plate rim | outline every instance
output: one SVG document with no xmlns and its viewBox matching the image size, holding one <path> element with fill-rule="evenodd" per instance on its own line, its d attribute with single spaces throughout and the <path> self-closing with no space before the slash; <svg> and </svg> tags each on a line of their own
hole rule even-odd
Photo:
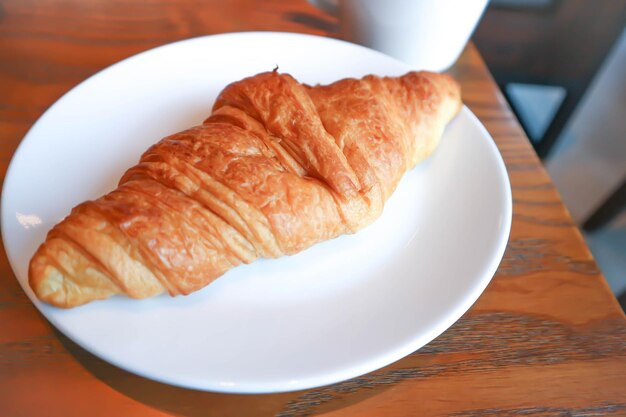
<svg viewBox="0 0 626 417">
<path fill-rule="evenodd" d="M 104 68 L 91 75 L 68 90 L 43 112 L 28 130 L 14 151 L 5 174 L 0 201 L 0 227 L 6 255 L 15 278 L 40 314 L 58 330 L 91 354 L 115 366 L 145 378 L 167 384 L 191 389 L 225 393 L 262 394 L 294 391 L 319 387 L 343 381 L 369 373 L 396 362 L 426 345 L 443 333 L 458 320 L 479 298 L 493 278 L 502 259 L 510 236 L 512 221 L 512 194 L 510 180 L 503 158 L 492 136 L 474 113 L 464 103 L 460 112 L 474 124 L 488 144 L 487 146 L 496 164 L 498 172 L 503 182 L 503 223 L 502 232 L 498 235 L 496 248 L 490 256 L 489 262 L 485 262 L 483 268 L 485 272 L 481 277 L 456 305 L 454 309 L 450 309 L 440 321 L 427 332 L 419 334 L 406 344 L 398 346 L 376 356 L 374 360 L 364 361 L 357 367 L 346 367 L 336 372 L 327 374 L 323 377 L 315 377 L 299 379 L 296 384 L 284 383 L 237 383 L 233 386 L 210 383 L 205 383 L 201 386 L 181 379 L 163 377 L 160 375 L 150 374 L 122 363 L 76 338 L 71 336 L 73 332 L 69 330 L 54 316 L 50 317 L 42 309 L 43 303 L 32 296 L 21 281 L 17 276 L 14 260 L 8 250 L 7 222 L 9 218 L 6 207 L 8 197 L 4 191 L 15 175 L 15 161 L 19 159 L 31 137 L 31 133 L 51 110 L 61 105 L 65 98 L 75 90 L 87 83 L 96 81 L 108 71 L 118 66 L 127 64 L 135 59 L 158 50 L 198 41 L 226 37 L 264 36 L 313 38 L 317 41 L 345 44 L 384 56 L 387 59 L 393 59 L 384 54 L 362 46 L 330 37 L 299 33 L 266 31 L 250 31 L 248 32 L 232 32 L 194 37 L 160 45 L 127 57 Z M 408 64 L 394 59 L 405 67 L 411 69 Z"/>
</svg>

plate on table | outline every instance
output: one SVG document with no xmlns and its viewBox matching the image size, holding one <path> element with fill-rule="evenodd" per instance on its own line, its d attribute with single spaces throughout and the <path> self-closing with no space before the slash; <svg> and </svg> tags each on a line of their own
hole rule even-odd
<svg viewBox="0 0 626 417">
<path fill-rule="evenodd" d="M 229 83 L 276 67 L 309 84 L 332 82 L 345 77 L 359 77 L 370 74 L 399 76 L 411 69 L 405 64 L 364 47 L 332 39 L 305 35 L 266 32 L 225 34 L 191 39 L 156 48 L 115 64 L 84 81 L 56 102 L 31 128 L 14 155 L 5 180 L 2 198 L 2 233 L 9 260 L 22 287 L 42 314 L 65 335 L 93 354 L 128 371 L 166 383 L 202 390 L 245 393 L 290 391 L 329 384 L 376 370 L 413 352 L 446 330 L 474 303 L 490 281 L 503 255 L 511 224 L 511 192 L 505 167 L 493 140 L 475 116 L 465 107 L 447 128 L 435 154 L 404 177 L 378 221 L 358 233 L 322 243 L 294 256 L 261 261 L 235 268 L 204 289 L 186 297 L 161 296 L 139 301 L 119 296 L 65 311 L 37 301 L 27 282 L 28 262 L 50 228 L 82 200 L 93 199 L 114 188 L 123 171 L 137 162 L 141 153 L 160 138 L 200 123 L 208 115 L 217 93 Z"/>
</svg>

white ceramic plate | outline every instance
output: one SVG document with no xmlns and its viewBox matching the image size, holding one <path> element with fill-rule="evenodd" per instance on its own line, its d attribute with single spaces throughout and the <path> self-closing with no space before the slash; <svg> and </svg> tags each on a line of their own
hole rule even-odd
<svg viewBox="0 0 626 417">
<path fill-rule="evenodd" d="M 99 73 L 70 91 L 48 110 L 30 130 L 14 156 L 5 180 L 2 201 L 2 234 L 12 268 L 25 291 L 46 318 L 76 343 L 107 361 L 145 377 L 190 388 L 227 392 L 278 392 L 314 387 L 361 375 L 395 361 L 423 346 L 453 324 L 476 300 L 495 273 L 507 242 L 511 219 L 511 189 L 503 162 L 489 134 L 466 107 L 448 127 L 436 154 L 406 175 L 388 203 L 380 220 L 359 233 L 323 243 L 295 256 L 263 261 L 236 268 L 206 288 L 187 297 L 161 297 L 140 301 L 118 297 L 65 311 L 37 301 L 27 283 L 28 261 L 51 227 L 79 203 L 112 189 L 125 169 L 135 164 L 143 150 L 160 138 L 201 122 L 209 113 L 216 94 L 230 82 L 277 66 L 306 83 L 328 83 L 344 77 L 370 74 L 399 75 L 409 70 L 405 64 L 366 48 L 326 38 L 282 33 L 240 33 L 198 38 L 167 45 L 129 58 Z"/>
</svg>

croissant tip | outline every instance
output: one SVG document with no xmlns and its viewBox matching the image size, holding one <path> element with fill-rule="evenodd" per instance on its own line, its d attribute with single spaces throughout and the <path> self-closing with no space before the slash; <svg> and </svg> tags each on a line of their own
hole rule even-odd
<svg viewBox="0 0 626 417">
<path fill-rule="evenodd" d="M 37 298 L 55 307 L 67 309 L 85 304 L 96 299 L 103 298 L 100 294 L 91 294 L 87 288 L 81 290 L 76 284 L 69 279 L 58 269 L 49 263 L 49 260 L 41 247 L 33 257 L 29 266 L 29 284 Z"/>
<path fill-rule="evenodd" d="M 91 294 L 88 289 L 81 290 L 78 286 L 68 279 L 58 271 L 50 271 L 43 279 L 35 280 L 30 280 L 31 287 L 39 299 L 55 307 L 60 308 L 67 309 L 83 305 L 95 300 L 107 298 L 111 294 Z"/>
<path fill-rule="evenodd" d="M 70 307 L 67 302 L 67 294 L 64 283 L 65 277 L 57 271 L 54 271 L 50 268 L 46 268 L 46 273 L 42 274 L 33 273 L 33 269 L 31 266 L 31 271 L 29 275 L 29 283 L 36 296 L 41 300 L 49 304 L 59 307 L 66 308 Z"/>
</svg>

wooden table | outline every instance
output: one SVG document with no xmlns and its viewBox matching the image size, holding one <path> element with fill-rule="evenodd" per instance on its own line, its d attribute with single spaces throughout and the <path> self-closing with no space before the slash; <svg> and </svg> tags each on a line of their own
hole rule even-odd
<svg viewBox="0 0 626 417">
<path fill-rule="evenodd" d="M 514 209 L 511 239 L 498 273 L 474 307 L 443 335 L 410 356 L 374 373 L 320 389 L 272 395 L 226 395 L 191 391 L 146 380 L 100 361 L 57 332 L 36 310 L 19 287 L 2 250 L 0 266 L 0 416 L 296 416 L 322 415 L 335 416 L 575 416 L 626 415 L 626 320 L 550 180 L 495 85 L 476 50 L 470 45 L 451 72 L 462 82 L 465 102 L 491 132 L 506 162 L 513 189 Z M 302 1 L 49 0 L 0 0 L 0 148 L 2 177 L 16 147 L 34 121 L 67 90 L 104 67 L 133 54 L 170 41 L 219 32 L 251 30 L 282 30 L 334 36 L 337 24 Z"/>
</svg>

